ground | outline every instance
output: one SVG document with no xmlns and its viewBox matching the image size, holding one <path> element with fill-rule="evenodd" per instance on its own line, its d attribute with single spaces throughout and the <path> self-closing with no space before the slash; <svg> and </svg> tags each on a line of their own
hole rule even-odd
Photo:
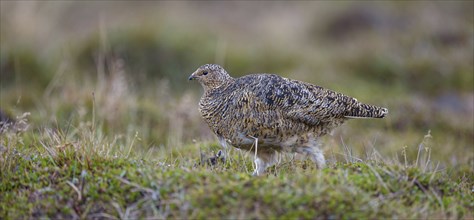
<svg viewBox="0 0 474 220">
<path fill-rule="evenodd" d="M 193 144 L 159 152 L 132 153 L 133 143 L 120 149 L 87 128 L 69 130 L 75 135 L 69 135 L 61 131 L 45 130 L 41 136 L 34 136 L 33 132 L 9 132 L 3 134 L 1 157 L 1 186 L 0 215 L 8 219 L 48 217 L 53 218 L 142 218 L 146 217 L 207 219 L 212 218 L 259 218 L 263 219 L 274 218 L 286 219 L 291 218 L 402 218 L 472 218 L 474 205 L 473 186 L 474 173 L 469 165 L 442 169 L 430 160 L 431 147 L 425 144 L 432 138 L 428 133 L 422 140 L 416 159 L 398 162 L 381 157 L 375 151 L 369 158 L 353 160 L 347 155 L 346 161 L 332 163 L 326 168 L 318 170 L 310 160 L 301 160 L 291 156 L 282 156 L 282 161 L 269 169 L 268 174 L 258 177 L 251 176 L 252 165 L 249 154 L 233 149 L 227 159 L 213 164 L 198 151 L 207 146 L 214 150 L 220 149 L 215 143 Z"/>
</svg>

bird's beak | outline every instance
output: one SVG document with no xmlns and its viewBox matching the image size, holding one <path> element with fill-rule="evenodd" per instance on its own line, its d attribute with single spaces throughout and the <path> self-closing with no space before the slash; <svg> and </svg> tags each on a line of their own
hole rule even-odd
<svg viewBox="0 0 474 220">
<path fill-rule="evenodd" d="M 187 79 L 192 80 L 197 78 L 197 71 L 193 73 L 189 76 L 189 78 Z"/>
</svg>

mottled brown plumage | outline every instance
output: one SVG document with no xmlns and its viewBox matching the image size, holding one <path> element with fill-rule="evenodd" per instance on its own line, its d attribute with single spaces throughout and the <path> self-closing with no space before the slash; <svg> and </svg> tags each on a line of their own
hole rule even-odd
<svg viewBox="0 0 474 220">
<path fill-rule="evenodd" d="M 264 172 L 265 168 L 275 163 L 276 152 L 280 151 L 301 153 L 310 156 L 320 168 L 325 166 L 324 157 L 316 142 L 319 137 L 328 133 L 349 118 L 382 118 L 388 113 L 387 109 L 360 103 L 355 99 L 315 85 L 270 74 L 253 74 L 237 78 L 230 77 L 223 68 L 215 64 L 207 64 L 198 68 L 188 79 L 197 81 L 204 87 L 204 93 L 199 103 L 199 110 L 212 131 L 218 136 L 220 142 L 223 147 L 229 145 L 254 152 L 256 156 L 256 169 L 254 174 L 258 175 Z"/>
</svg>

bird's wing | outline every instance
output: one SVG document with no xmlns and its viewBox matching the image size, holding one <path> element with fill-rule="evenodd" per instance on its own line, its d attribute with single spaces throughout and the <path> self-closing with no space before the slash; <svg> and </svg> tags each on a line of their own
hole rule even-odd
<svg viewBox="0 0 474 220">
<path fill-rule="evenodd" d="M 288 119 L 306 124 L 310 126 L 314 126 L 331 121 L 334 118 L 342 118 L 346 113 L 348 108 L 351 103 L 358 103 L 355 99 L 323 88 L 296 80 L 292 80 L 275 75 L 264 74 L 253 76 L 257 79 L 252 81 L 254 85 L 251 83 L 249 87 L 258 99 L 267 105 L 267 108 L 277 111 L 281 111 L 283 116 Z"/>
<path fill-rule="evenodd" d="M 288 111 L 286 114 L 288 118 L 294 120 L 302 122 L 311 126 L 321 125 L 330 122 L 336 118 L 342 118 L 353 103 L 357 103 L 357 100 L 333 91 L 325 89 L 321 87 L 293 80 L 289 82 L 296 87 L 299 88 L 299 92 L 293 93 L 286 99 L 291 100 L 296 100 L 292 106 L 288 106 Z"/>
</svg>

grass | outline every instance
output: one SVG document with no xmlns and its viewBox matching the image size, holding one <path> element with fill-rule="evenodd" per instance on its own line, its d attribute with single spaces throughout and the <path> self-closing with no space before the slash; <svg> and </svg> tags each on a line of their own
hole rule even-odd
<svg viewBox="0 0 474 220">
<path fill-rule="evenodd" d="M 306 160 L 296 160 L 291 156 L 284 156 L 282 162 L 269 169 L 269 174 L 259 177 L 250 176 L 252 167 L 251 156 L 241 151 L 233 150 L 226 162 L 211 166 L 204 162 L 199 149 L 207 156 L 218 149 L 215 143 L 185 145 L 140 153 L 132 150 L 136 144 L 135 137 L 128 141 L 109 140 L 103 137 L 93 123 L 88 126 L 70 126 L 69 130 L 42 129 L 38 131 L 24 130 L 28 118 L 24 117 L 2 134 L 1 149 L 0 216 L 6 219 L 31 218 L 110 218 L 114 219 L 147 218 L 194 218 L 198 219 L 221 218 L 259 218 L 263 219 L 314 218 L 326 219 L 385 218 L 439 218 L 466 219 L 473 218 L 474 203 L 473 186 L 474 173 L 471 164 L 453 169 L 440 169 L 439 164 L 430 160 L 431 150 L 430 146 L 431 136 L 427 134 L 419 146 L 403 148 L 401 160 L 389 160 L 374 153 L 370 158 L 353 160 L 359 156 L 352 154 L 347 146 L 343 150 L 345 162 L 332 162 L 327 169 L 317 170 L 311 162 Z M 413 160 L 407 157 L 409 151 L 415 151 L 417 157 Z"/>
</svg>

